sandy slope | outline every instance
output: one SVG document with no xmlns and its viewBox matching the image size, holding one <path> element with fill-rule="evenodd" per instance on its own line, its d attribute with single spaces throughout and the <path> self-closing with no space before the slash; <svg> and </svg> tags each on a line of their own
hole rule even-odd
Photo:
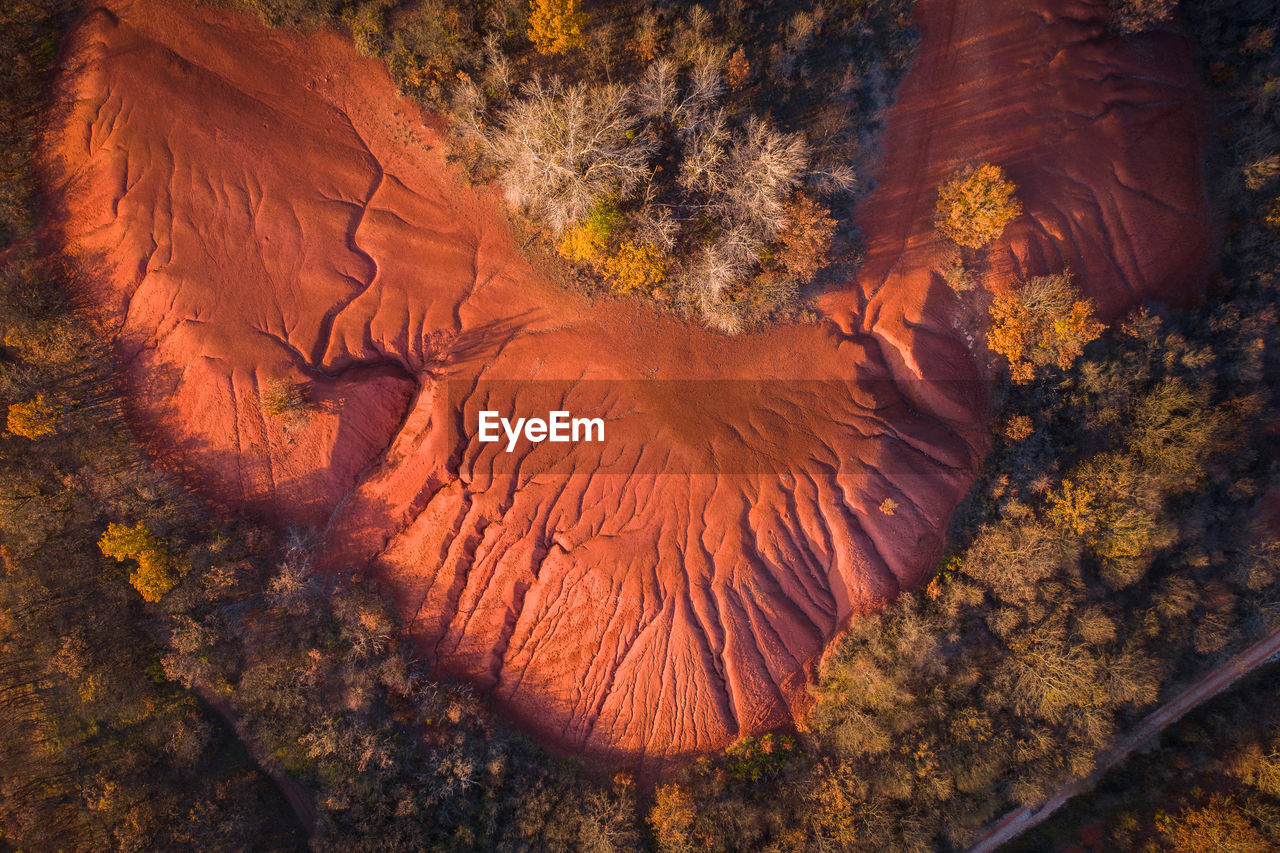
<svg viewBox="0 0 1280 853">
<path fill-rule="evenodd" d="M 862 213 L 868 259 L 860 279 L 822 301 L 827 321 L 726 340 L 623 302 L 588 305 L 555 290 L 522 260 L 496 204 L 454 184 L 426 119 L 395 97 L 383 71 L 332 36 L 298 37 L 212 10 L 117 0 L 88 14 L 64 57 L 65 115 L 50 136 L 51 178 L 66 205 L 65 238 L 93 269 L 94 299 L 114 327 L 138 422 L 154 451 L 217 503 L 324 530 L 328 567 L 370 566 L 390 580 L 423 652 L 439 666 L 488 690 L 504 710 L 550 743 L 605 759 L 672 758 L 790 721 L 822 651 L 850 616 L 929 576 L 946 522 L 986 452 L 985 394 L 979 372 L 952 320 L 955 302 L 935 272 L 942 251 L 929 226 L 935 185 L 966 159 L 996 159 L 1020 182 L 1028 215 L 991 254 L 998 279 L 1072 266 L 1109 315 L 1145 296 L 1194 294 L 1209 256 L 1191 69 L 1181 41 L 1163 34 L 1120 45 L 1100 38 L 1103 6 L 1047 0 L 920 0 L 923 50 L 891 115 L 882 180 Z M 468 440 L 479 408 L 538 415 L 554 405 L 610 421 L 605 444 L 522 445 L 512 454 Z M 261 413 L 261 386 L 276 376 L 308 381 L 322 410 L 293 432 Z M 887 496 L 899 504 L 892 516 L 876 509 Z"/>
</svg>

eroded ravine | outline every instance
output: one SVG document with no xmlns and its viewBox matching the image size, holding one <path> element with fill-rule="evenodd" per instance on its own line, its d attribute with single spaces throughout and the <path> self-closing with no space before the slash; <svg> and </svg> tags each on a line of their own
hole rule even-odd
<svg viewBox="0 0 1280 853">
<path fill-rule="evenodd" d="M 1027 212 L 988 255 L 995 287 L 1016 275 L 1070 268 L 1109 317 L 1144 297 L 1187 298 L 1203 282 L 1211 241 L 1200 174 L 1194 69 L 1179 38 L 1161 33 L 1118 43 L 1103 34 L 1104 3 L 919 0 L 922 48 L 891 112 L 880 181 L 860 215 L 868 253 L 858 281 L 821 299 L 823 321 L 727 339 L 625 303 L 586 304 L 544 281 L 521 257 L 498 206 L 450 178 L 430 122 L 397 97 L 381 68 L 355 55 L 338 36 L 269 32 L 246 17 L 171 3 L 116 1 L 87 13 L 63 59 L 64 114 L 49 138 L 50 180 L 64 203 L 66 241 L 90 269 L 94 298 L 115 330 L 135 419 L 153 452 L 217 504 L 321 530 L 326 567 L 371 567 L 388 581 L 423 651 L 442 671 L 484 687 L 504 711 L 550 743 L 602 759 L 670 758 L 720 747 L 738 736 L 789 722 L 822 651 L 852 615 L 926 579 L 941 549 L 943 529 L 986 452 L 984 380 L 952 318 L 956 303 L 936 272 L 945 249 L 929 225 L 936 185 L 958 164 L 992 159 L 1014 176 Z M 534 416 L 556 406 L 609 421 L 608 441 L 571 447 L 523 444 L 513 453 L 458 438 L 480 408 Z M 319 409 L 293 431 L 262 412 L 263 384 L 279 377 L 309 383 Z"/>
</svg>

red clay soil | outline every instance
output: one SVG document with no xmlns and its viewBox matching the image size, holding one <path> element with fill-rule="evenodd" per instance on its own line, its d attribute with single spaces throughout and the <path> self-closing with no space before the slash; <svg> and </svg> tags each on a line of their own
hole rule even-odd
<svg viewBox="0 0 1280 853">
<path fill-rule="evenodd" d="M 727 339 L 624 301 L 590 304 L 556 288 L 522 259 L 498 203 L 451 178 L 432 122 L 397 97 L 381 66 L 357 56 L 339 36 L 269 32 L 248 17 L 187 5 L 116 0 L 87 14 L 64 55 L 65 114 L 49 139 L 52 188 L 65 205 L 65 239 L 91 268 L 91 296 L 116 336 L 135 421 L 155 454 L 216 504 L 323 531 L 326 566 L 369 568 L 388 580 L 424 654 L 442 671 L 485 688 L 500 708 L 548 744 L 608 761 L 678 758 L 792 721 L 824 649 L 855 614 L 927 579 L 941 551 L 945 526 L 987 451 L 986 381 L 953 319 L 957 303 L 937 273 L 944 249 L 930 228 L 936 186 L 951 169 L 974 159 L 1002 163 L 1018 183 L 1027 213 L 989 255 L 998 279 L 1071 267 L 1108 317 L 1147 296 L 1181 300 L 1197 292 L 1212 251 L 1202 183 L 1195 75 L 1182 40 L 1167 33 L 1120 42 L 1104 37 L 1105 5 L 1036 0 L 919 0 L 922 49 L 890 115 L 881 180 L 860 216 L 869 251 L 859 280 L 822 298 L 824 321 Z M 555 407 L 609 420 L 604 444 L 520 444 L 513 454 L 470 440 L 479 408 L 529 416 Z M 307 382 L 319 408 L 300 429 L 263 414 L 264 383 L 281 378 Z"/>
</svg>

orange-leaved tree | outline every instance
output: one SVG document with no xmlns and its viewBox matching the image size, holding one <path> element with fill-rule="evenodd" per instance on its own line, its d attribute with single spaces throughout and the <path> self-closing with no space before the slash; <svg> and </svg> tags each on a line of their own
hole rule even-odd
<svg viewBox="0 0 1280 853">
<path fill-rule="evenodd" d="M 1017 189 L 998 165 L 988 164 L 966 167 L 958 172 L 940 188 L 935 213 L 935 225 L 942 234 L 963 247 L 981 248 L 999 237 L 1005 227 L 1022 213 L 1022 207 L 1015 194 Z"/>
<path fill-rule="evenodd" d="M 1252 823 L 1246 811 L 1230 798 L 1220 794 L 1212 794 L 1204 805 L 1197 808 L 1186 807 L 1176 816 L 1161 814 L 1156 817 L 1156 826 L 1163 840 L 1173 849 L 1190 853 L 1261 853 L 1275 849 Z"/>
<path fill-rule="evenodd" d="M 62 414 L 60 407 L 48 402 L 44 394 L 39 394 L 34 398 L 28 401 L 13 404 L 9 407 L 7 417 L 7 428 L 10 433 L 32 440 L 55 433 Z"/>
<path fill-rule="evenodd" d="M 648 821 L 659 851 L 663 853 L 683 853 L 697 849 L 703 839 L 697 830 L 698 814 L 697 806 L 691 794 L 677 783 L 671 783 L 659 787 L 655 794 L 653 806 L 648 814 Z"/>
<path fill-rule="evenodd" d="M 544 54 L 559 54 L 582 44 L 582 30 L 586 23 L 586 16 L 581 10 L 580 0 L 531 0 L 529 21 L 528 36 L 538 51 Z"/>
<path fill-rule="evenodd" d="M 1008 360 L 1011 377 L 1018 383 L 1029 382 L 1038 368 L 1053 364 L 1065 370 L 1082 352 L 1084 346 L 1098 337 L 1105 327 L 1093 319 L 1093 307 L 1090 300 L 1082 298 L 1071 283 L 1069 272 L 1032 278 L 1015 290 L 996 294 L 990 307 L 991 323 L 987 336 L 988 347 Z"/>
<path fill-rule="evenodd" d="M 778 262 L 786 269 L 787 273 L 802 283 L 808 282 L 826 263 L 836 223 L 830 215 L 830 210 L 804 193 L 796 192 L 785 204 L 785 222 L 780 235 L 781 249 L 777 255 Z"/>
<path fill-rule="evenodd" d="M 129 582 L 141 595 L 145 601 L 153 603 L 158 601 L 175 587 L 187 567 L 172 554 L 167 544 L 149 530 L 141 521 L 132 527 L 112 522 L 97 543 L 104 556 L 121 561 L 134 561 L 138 568 L 129 576 Z"/>
</svg>

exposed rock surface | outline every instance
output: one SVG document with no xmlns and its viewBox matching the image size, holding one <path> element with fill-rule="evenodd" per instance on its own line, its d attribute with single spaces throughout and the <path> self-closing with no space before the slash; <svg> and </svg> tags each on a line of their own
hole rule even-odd
<svg viewBox="0 0 1280 853">
<path fill-rule="evenodd" d="M 248 18 L 204 8 L 116 0 L 87 14 L 64 57 L 65 115 L 49 138 L 50 176 L 64 203 L 66 240 L 94 268 L 92 296 L 114 329 L 136 419 L 154 452 L 220 506 L 255 510 L 280 523 L 323 530 L 326 566 L 374 568 L 389 581 L 423 652 L 443 670 L 488 690 L 501 708 L 549 743 L 604 759 L 674 758 L 790 721 L 821 653 L 850 617 L 930 575 L 949 515 L 971 482 L 987 446 L 984 380 L 952 318 L 956 303 L 936 272 L 944 251 L 930 225 L 937 184 L 967 161 L 997 161 L 1016 179 L 1027 214 L 989 254 L 998 281 L 1070 266 L 1109 317 L 1143 297 L 1189 298 L 1203 281 L 1211 247 L 1201 176 L 1194 72 L 1182 41 L 1167 33 L 1120 42 L 1104 37 L 1105 4 L 1039 0 L 919 0 L 922 49 L 891 113 L 881 179 L 861 215 L 868 256 L 859 280 L 821 299 L 825 320 L 731 339 L 679 324 L 632 303 L 587 304 L 550 286 L 521 257 L 498 206 L 449 178 L 430 122 L 395 95 L 381 68 L 356 56 L 338 36 L 268 32 Z M 463 440 L 480 408 L 540 416 L 553 405 L 609 420 L 604 444 L 502 446 Z M 318 411 L 294 430 L 263 413 L 264 384 L 280 377 L 309 383 Z"/>
</svg>

